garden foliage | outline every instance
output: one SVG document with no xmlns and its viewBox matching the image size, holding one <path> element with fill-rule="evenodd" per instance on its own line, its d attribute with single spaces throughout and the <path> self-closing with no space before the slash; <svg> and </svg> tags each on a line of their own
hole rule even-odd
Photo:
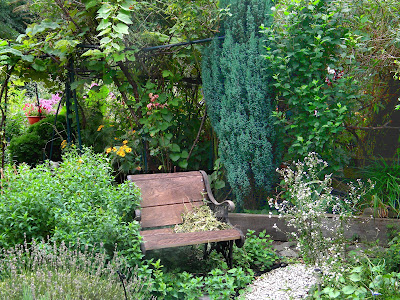
<svg viewBox="0 0 400 300">
<path fill-rule="evenodd" d="M 332 189 L 331 182 L 332 174 L 325 174 L 328 164 L 324 161 L 315 153 L 309 153 L 304 159 L 304 161 L 298 161 L 291 166 L 278 170 L 283 178 L 282 185 L 287 192 L 284 199 L 271 199 L 270 205 L 276 208 L 287 221 L 287 225 L 296 229 L 296 232 L 292 232 L 292 235 L 298 243 L 298 247 L 307 263 L 321 265 L 328 262 L 333 263 L 343 259 L 344 247 L 344 230 L 346 227 L 346 222 L 351 216 L 356 207 L 360 202 L 361 197 L 365 195 L 369 187 L 359 180 L 356 184 L 349 183 L 348 188 L 348 196 L 341 198 L 332 194 Z M 330 221 L 326 213 L 332 213 L 333 215 Z"/>
<path fill-rule="evenodd" d="M 60 145 L 67 135 L 66 133 L 65 116 L 58 116 L 56 126 L 55 124 L 55 115 L 51 115 L 28 127 L 25 133 L 21 135 L 12 137 L 8 148 L 10 155 L 10 159 L 15 162 L 20 163 L 24 162 L 33 166 L 44 161 L 50 157 L 50 153 L 52 150 L 52 161 L 59 161 L 61 158 L 61 149 Z"/>
<path fill-rule="evenodd" d="M 268 41 L 268 53 L 265 57 L 269 60 L 273 75 L 274 92 L 279 97 L 277 116 L 280 124 L 284 125 L 284 132 L 281 136 L 287 148 L 288 158 L 297 158 L 307 156 L 309 152 L 317 152 L 335 168 L 339 168 L 348 160 L 348 156 L 344 151 L 348 144 L 342 134 L 345 129 L 345 122 L 356 96 L 354 81 L 348 73 L 348 66 L 352 64 L 351 55 L 346 52 L 346 30 L 342 25 L 343 21 L 340 4 L 335 4 L 335 1 L 321 0 L 314 1 L 308 0 L 292 0 L 282 5 L 276 5 L 274 13 L 275 22 L 272 27 L 265 26 L 265 37 Z"/>
<path fill-rule="evenodd" d="M 272 2 L 257 0 L 234 1 L 221 1 L 221 7 L 228 7 L 230 14 L 222 23 L 220 30 L 220 35 L 225 36 L 224 41 L 215 40 L 203 54 L 202 74 L 204 94 L 211 122 L 219 140 L 219 147 L 222 162 L 227 171 L 227 178 L 238 200 L 239 204 L 248 208 L 254 208 L 264 199 L 265 193 L 270 190 L 275 178 L 273 170 L 277 167 L 279 156 L 277 137 L 274 126 L 274 120 L 272 114 L 274 107 L 274 100 L 269 86 L 272 74 L 267 71 L 268 63 L 260 56 L 266 53 L 263 42 L 264 38 L 259 31 L 259 25 L 264 24 L 270 25 L 272 21 L 270 17 Z"/>
<path fill-rule="evenodd" d="M 48 164 L 41 164 L 32 169 L 24 163 L 17 167 L 9 166 L 5 169 L 1 181 L 2 189 L 0 211 L 1 220 L 0 227 L 0 247 L 8 248 L 18 244 L 23 244 L 25 240 L 50 238 L 51 240 L 68 244 L 72 247 L 80 246 L 98 250 L 101 243 L 111 258 L 116 246 L 127 259 L 134 261 L 140 258 L 138 231 L 139 224 L 134 219 L 134 209 L 138 208 L 139 202 L 139 190 L 127 182 L 114 187 L 113 178 L 108 160 L 101 154 L 94 154 L 89 148 L 84 148 L 84 152 L 80 156 L 75 148 L 70 151 L 65 153 L 59 168 L 53 169 Z"/>
</svg>

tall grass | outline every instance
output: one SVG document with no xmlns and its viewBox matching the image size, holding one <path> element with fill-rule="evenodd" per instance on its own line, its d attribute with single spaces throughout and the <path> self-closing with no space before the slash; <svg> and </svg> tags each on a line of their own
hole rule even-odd
<svg viewBox="0 0 400 300">
<path fill-rule="evenodd" d="M 397 160 L 390 164 L 386 162 L 383 158 L 374 162 L 363 170 L 363 177 L 368 178 L 375 184 L 373 189 L 369 192 L 376 212 L 379 209 L 391 209 L 399 218 L 400 212 L 400 168 L 399 157 Z"/>
<path fill-rule="evenodd" d="M 39 243 L 33 241 L 30 246 L 26 243 L 10 249 L 0 249 L 0 298 L 9 300 L 18 299 L 40 299 L 44 300 L 51 299 L 111 299 L 125 300 L 125 288 L 127 299 L 150 299 L 148 285 L 143 284 L 144 279 L 140 280 L 135 276 L 134 272 L 129 269 L 123 258 L 116 253 L 112 261 L 107 261 L 104 249 L 99 253 L 75 250 L 70 250 L 63 242 L 60 246 L 43 242 Z M 124 285 L 120 280 L 117 270 L 125 275 Z"/>
</svg>

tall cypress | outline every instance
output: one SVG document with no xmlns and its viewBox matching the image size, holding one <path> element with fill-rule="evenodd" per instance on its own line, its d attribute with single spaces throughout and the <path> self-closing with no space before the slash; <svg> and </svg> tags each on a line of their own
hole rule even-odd
<svg viewBox="0 0 400 300">
<path fill-rule="evenodd" d="M 260 25 L 270 26 L 272 21 L 271 12 L 272 2 L 268 0 L 225 0 L 220 3 L 230 9 L 230 15 L 221 25 L 220 34 L 225 35 L 224 41 L 216 40 L 203 52 L 202 73 L 204 94 L 211 123 L 218 137 L 221 160 L 227 172 L 227 178 L 236 196 L 239 206 L 246 208 L 256 208 L 264 199 L 267 192 L 271 189 L 275 176 L 278 158 L 277 138 L 272 115 L 273 101 L 269 86 L 272 74 L 268 72 L 267 60 L 261 56 L 266 53 L 265 36 L 259 32 Z"/>
</svg>

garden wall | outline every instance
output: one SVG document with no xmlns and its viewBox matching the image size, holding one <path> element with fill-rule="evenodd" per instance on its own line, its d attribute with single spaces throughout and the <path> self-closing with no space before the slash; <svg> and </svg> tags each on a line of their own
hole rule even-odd
<svg viewBox="0 0 400 300">
<path fill-rule="evenodd" d="M 345 230 L 345 234 L 346 238 L 351 239 L 357 238 L 360 241 L 374 242 L 374 241 L 379 240 L 379 245 L 386 245 L 388 241 L 388 232 L 392 229 L 396 229 L 400 232 L 400 220 L 396 219 L 380 218 L 371 218 L 371 216 L 358 216 L 353 219 L 349 220 L 349 228 Z M 258 232 L 265 230 L 270 235 L 272 239 L 282 241 L 287 241 L 288 237 L 284 232 L 292 232 L 294 229 L 286 225 L 284 219 L 274 215 L 249 214 L 239 213 L 233 213 L 228 215 L 231 223 L 245 232 L 249 229 Z M 275 223 L 280 230 L 273 228 Z M 328 215 L 328 222 L 332 215 Z"/>
</svg>

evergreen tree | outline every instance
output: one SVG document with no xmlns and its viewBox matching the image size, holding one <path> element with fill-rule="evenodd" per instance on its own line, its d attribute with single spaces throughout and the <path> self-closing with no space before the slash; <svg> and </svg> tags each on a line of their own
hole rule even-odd
<svg viewBox="0 0 400 300">
<path fill-rule="evenodd" d="M 249 209 L 257 207 L 271 188 L 274 181 L 278 159 L 277 137 L 274 128 L 274 121 L 272 116 L 273 100 L 269 87 L 271 76 L 268 72 L 267 60 L 261 56 L 265 53 L 265 38 L 259 31 L 260 25 L 270 26 L 272 1 L 266 0 L 232 0 L 221 1 L 221 5 L 228 7 L 231 15 L 223 22 L 219 33 L 226 36 L 224 41 L 214 41 L 203 54 L 203 64 L 202 68 L 203 88 L 211 123 L 218 137 L 221 160 L 227 172 L 227 178 L 236 195 L 239 205 Z"/>
</svg>

